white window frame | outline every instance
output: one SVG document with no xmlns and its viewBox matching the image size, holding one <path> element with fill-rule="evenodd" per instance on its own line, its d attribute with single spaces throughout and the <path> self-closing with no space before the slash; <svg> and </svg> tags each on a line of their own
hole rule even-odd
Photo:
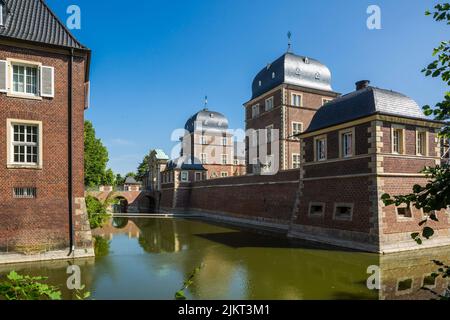
<svg viewBox="0 0 450 320">
<path fill-rule="evenodd" d="M 391 152 L 394 154 L 405 154 L 405 128 L 403 125 L 399 125 L 393 124 L 391 127 Z M 399 143 L 398 141 L 399 148 L 398 153 L 395 149 L 395 134 L 397 131 L 401 131 L 401 135 Z"/>
<path fill-rule="evenodd" d="M 292 122 L 291 126 L 292 128 L 292 138 L 295 139 L 299 139 L 298 135 L 297 138 L 295 135 L 299 134 L 303 132 L 304 127 L 302 122 Z M 297 124 L 300 128 L 300 129 L 298 132 L 295 128 L 295 127 Z"/>
<path fill-rule="evenodd" d="M 347 129 L 339 131 L 339 152 L 340 158 L 349 158 L 355 156 L 355 148 L 356 150 L 355 141 L 356 143 L 355 134 L 355 128 L 349 128 L 351 129 Z M 345 140 L 344 136 L 351 134 L 351 151 L 348 155 L 347 153 L 347 149 L 345 145 Z"/>
<path fill-rule="evenodd" d="M 207 162 L 207 154 L 205 153 L 201 153 L 200 156 L 200 160 L 202 164 L 206 164 Z"/>
<path fill-rule="evenodd" d="M 333 220 L 344 221 L 351 221 L 353 220 L 354 208 L 354 203 L 335 203 L 334 206 L 333 216 Z M 339 207 L 349 207 L 350 209 L 350 215 L 347 219 L 347 217 L 338 217 L 336 213 L 337 213 L 337 208 Z"/>
<path fill-rule="evenodd" d="M 322 135 L 320 136 L 314 137 L 314 161 L 319 162 L 328 160 L 327 159 L 327 137 L 326 135 Z M 324 157 L 322 158 L 320 157 L 318 148 L 318 142 L 323 140 L 324 144 Z"/>
<path fill-rule="evenodd" d="M 421 156 L 428 156 L 428 138 L 429 140 L 428 132 L 429 131 L 424 128 L 417 128 L 416 131 L 416 155 Z M 420 140 L 419 138 L 421 134 L 424 134 L 423 149 L 424 153 L 420 152 Z"/>
<path fill-rule="evenodd" d="M 37 64 L 27 63 L 23 62 L 19 62 L 11 61 L 10 84 L 10 90 L 13 95 L 15 95 L 37 97 L 40 95 L 40 86 L 41 82 L 40 71 L 41 66 Z M 14 67 L 20 67 L 24 68 L 24 75 L 23 73 L 24 80 L 23 84 L 24 88 L 23 92 L 15 90 L 14 85 Z M 26 92 L 28 84 L 27 83 L 27 68 L 31 68 L 36 70 L 36 77 L 35 75 L 36 84 L 35 82 L 36 92 L 34 93 Z"/>
<path fill-rule="evenodd" d="M 183 182 L 189 182 L 189 171 L 181 171 L 180 176 L 180 181 Z"/>
<path fill-rule="evenodd" d="M 395 212 L 397 221 L 413 221 L 414 219 L 414 214 L 412 206 L 409 207 L 410 213 L 411 213 L 411 217 L 409 217 L 403 216 L 399 214 L 398 209 L 406 209 L 407 207 L 406 205 L 403 205 L 395 207 Z"/>
<path fill-rule="evenodd" d="M 234 165 L 239 165 L 239 160 L 238 159 L 234 159 L 233 161 Z"/>
<path fill-rule="evenodd" d="M 269 111 L 273 109 L 274 107 L 274 98 L 273 96 L 268 98 L 265 101 L 265 111 Z"/>
<path fill-rule="evenodd" d="M 7 119 L 7 168 L 21 168 L 38 169 L 42 169 L 43 165 L 43 125 L 41 121 L 37 121 L 17 119 Z M 16 163 L 14 160 L 14 140 L 13 142 L 14 134 L 14 125 L 37 126 L 37 133 L 38 137 L 37 141 L 37 163 Z"/>
<path fill-rule="evenodd" d="M 309 203 L 308 212 L 308 217 L 324 217 L 326 209 L 326 204 L 323 202 L 311 202 Z M 312 215 L 311 210 L 313 206 L 322 206 L 322 212 L 319 214 L 313 214 Z"/>
<path fill-rule="evenodd" d="M 206 139 L 207 137 L 203 135 L 201 135 L 200 138 L 200 144 L 203 145 L 207 145 L 207 139 Z"/>
<path fill-rule="evenodd" d="M 299 169 L 301 165 L 301 155 L 299 153 L 296 153 L 292 154 L 292 168 L 295 169 Z M 296 157 L 298 157 L 298 161 L 295 160 Z M 296 163 L 298 163 L 298 165 L 296 168 Z"/>
<path fill-rule="evenodd" d="M 229 172 L 222 171 L 221 174 L 221 178 L 225 178 L 229 176 L 228 173 Z"/>
<path fill-rule="evenodd" d="M 3 26 L 4 24 L 3 18 L 4 8 L 4 4 L 0 2 L 0 26 Z"/>
<path fill-rule="evenodd" d="M 222 137 L 222 146 L 228 146 L 228 138 L 226 137 Z"/>
<path fill-rule="evenodd" d="M 226 154 L 222 154 L 221 157 L 221 164 L 223 165 L 227 165 L 228 163 L 228 155 Z"/>
<path fill-rule="evenodd" d="M 298 107 L 302 107 L 303 105 L 303 95 L 298 93 L 291 93 L 291 106 Z M 295 103 L 295 97 L 299 97 L 299 104 Z"/>
<path fill-rule="evenodd" d="M 202 181 L 202 172 L 195 172 L 194 178 L 195 176 L 195 181 Z M 200 177 L 198 180 L 197 175 L 201 176 Z"/>
<path fill-rule="evenodd" d="M 259 115 L 259 111 L 260 105 L 258 104 L 254 104 L 256 105 L 252 105 L 251 110 L 252 108 L 252 119 L 254 119 L 258 117 Z"/>
</svg>

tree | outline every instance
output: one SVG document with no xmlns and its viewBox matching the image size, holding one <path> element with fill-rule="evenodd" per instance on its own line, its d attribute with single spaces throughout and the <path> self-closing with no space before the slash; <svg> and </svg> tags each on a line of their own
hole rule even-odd
<svg viewBox="0 0 450 320">
<path fill-rule="evenodd" d="M 111 186 L 115 185 L 115 178 L 116 178 L 113 171 L 109 167 L 108 171 L 107 169 L 102 180 L 102 184 L 104 185 Z"/>
<path fill-rule="evenodd" d="M 125 181 L 125 178 L 120 175 L 122 174 L 117 174 L 115 178 L 115 185 L 118 186 L 123 185 Z"/>
<path fill-rule="evenodd" d="M 149 155 L 146 155 L 142 161 L 138 166 L 136 176 L 135 175 L 136 180 L 142 182 L 146 173 L 148 172 L 149 168 Z"/>
<path fill-rule="evenodd" d="M 104 178 L 106 170 L 106 165 L 108 161 L 108 152 L 106 148 L 100 139 L 96 138 L 95 130 L 92 123 L 89 121 L 85 121 L 84 126 L 84 147 L 85 185 L 89 187 L 97 186 L 101 184 Z"/>
</svg>

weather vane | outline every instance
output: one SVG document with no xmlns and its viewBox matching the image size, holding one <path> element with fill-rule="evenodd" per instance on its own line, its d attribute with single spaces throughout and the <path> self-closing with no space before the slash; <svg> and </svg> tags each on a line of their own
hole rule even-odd
<svg viewBox="0 0 450 320">
<path fill-rule="evenodd" d="M 292 35 L 291 31 L 288 31 L 287 35 L 288 39 L 288 52 L 292 51 L 291 50 L 291 39 Z"/>
<path fill-rule="evenodd" d="M 209 96 L 205 95 L 204 103 L 204 107 L 207 108 L 208 102 L 208 97 Z"/>
</svg>

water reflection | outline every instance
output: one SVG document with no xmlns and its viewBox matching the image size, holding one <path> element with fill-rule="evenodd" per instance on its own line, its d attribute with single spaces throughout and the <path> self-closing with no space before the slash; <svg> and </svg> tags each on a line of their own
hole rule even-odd
<svg viewBox="0 0 450 320">
<path fill-rule="evenodd" d="M 442 294 L 448 285 L 446 280 L 438 277 L 434 283 L 428 275 L 437 269 L 431 260 L 436 259 L 446 262 L 450 261 L 450 249 L 446 248 L 384 256 L 316 246 L 309 243 L 293 241 L 284 238 L 244 231 L 194 220 L 151 218 L 114 219 L 109 226 L 94 232 L 97 256 L 95 260 L 81 262 L 83 282 L 96 299 L 172 299 L 187 275 L 196 267 L 203 263 L 204 267 L 196 277 L 187 294 L 189 299 L 429 299 L 433 295 L 420 289 L 425 284 Z M 15 270 L 23 270 L 28 273 L 48 275 L 53 283 L 64 285 L 67 278 L 65 271 L 68 262 L 16 266 Z M 366 285 L 368 276 L 367 267 L 375 264 L 381 267 L 381 290 L 369 290 Z M 0 273 L 6 272 L 12 268 L 0 267 Z M 71 298 L 71 293 L 65 290 L 64 298 Z"/>
</svg>

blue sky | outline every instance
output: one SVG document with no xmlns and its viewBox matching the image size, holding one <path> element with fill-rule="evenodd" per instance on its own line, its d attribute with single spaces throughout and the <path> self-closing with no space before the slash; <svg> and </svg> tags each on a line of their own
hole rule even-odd
<svg viewBox="0 0 450 320">
<path fill-rule="evenodd" d="M 426 0 L 309 0 L 286 0 L 268 1 L 244 0 L 172 1 L 132 0 L 123 1 L 61 0 L 46 0 L 50 6 L 64 22 L 67 18 L 66 8 L 74 3 L 81 8 L 81 30 L 73 30 L 74 35 L 84 44 L 93 50 L 91 77 L 91 107 L 86 113 L 86 118 L 93 121 L 97 134 L 108 148 L 110 157 L 109 165 L 113 170 L 122 174 L 134 170 L 147 152 L 154 148 L 162 148 L 169 154 L 175 143 L 171 139 L 172 130 L 183 127 L 188 117 L 202 108 L 205 94 L 209 96 L 209 108 L 223 113 L 229 118 L 231 129 L 244 128 L 244 114 L 242 104 L 250 98 L 252 79 L 260 69 L 283 54 L 287 47 L 287 31 L 292 31 L 293 53 L 317 58 L 332 70 L 334 90 L 343 93 L 352 91 L 356 80 L 371 79 L 372 85 L 402 92 L 412 97 L 421 105 L 437 103 L 447 89 L 441 81 L 424 78 L 420 70 L 430 62 L 432 49 L 441 41 L 448 39 L 448 27 L 424 16 L 424 10 L 433 7 L 436 1 Z M 367 7 L 374 4 L 381 8 L 382 30 L 370 30 L 366 27 Z"/>
</svg>

